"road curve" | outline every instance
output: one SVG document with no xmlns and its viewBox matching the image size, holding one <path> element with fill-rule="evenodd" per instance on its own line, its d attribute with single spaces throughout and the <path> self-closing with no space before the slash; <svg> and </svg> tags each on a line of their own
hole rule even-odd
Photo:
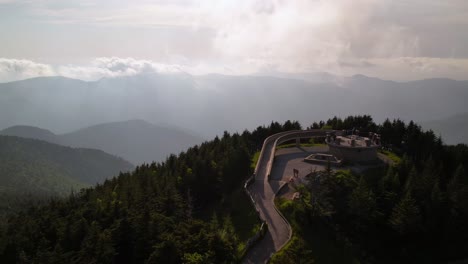
<svg viewBox="0 0 468 264">
<path fill-rule="evenodd" d="M 243 263 L 265 263 L 270 257 L 274 253 L 281 249 L 289 240 L 292 234 L 292 230 L 288 222 L 279 212 L 275 207 L 274 200 L 276 192 L 280 189 L 281 185 L 286 183 L 279 181 L 269 181 L 269 176 L 274 156 L 276 145 L 284 141 L 293 139 L 299 137 L 304 137 L 325 136 L 328 130 L 297 130 L 295 131 L 289 131 L 275 134 L 265 139 L 255 171 L 255 181 L 249 186 L 248 190 L 256 204 L 256 207 L 259 212 L 260 216 L 268 225 L 268 231 L 263 239 L 254 247 L 249 251 L 244 259 Z"/>
</svg>

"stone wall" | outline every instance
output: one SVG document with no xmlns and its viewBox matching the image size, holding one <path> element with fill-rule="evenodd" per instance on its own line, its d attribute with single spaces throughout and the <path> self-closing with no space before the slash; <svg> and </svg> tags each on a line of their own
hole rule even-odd
<svg viewBox="0 0 468 264">
<path fill-rule="evenodd" d="M 378 160 L 377 153 L 377 147 L 350 147 L 331 144 L 328 144 L 329 148 L 329 153 L 335 156 L 339 159 L 346 161 L 355 162 L 370 162 Z"/>
</svg>

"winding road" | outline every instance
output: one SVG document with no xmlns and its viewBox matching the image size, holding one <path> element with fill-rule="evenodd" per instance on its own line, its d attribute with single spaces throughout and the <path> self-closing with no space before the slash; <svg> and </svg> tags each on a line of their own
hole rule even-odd
<svg viewBox="0 0 468 264">
<path fill-rule="evenodd" d="M 249 251 L 244 259 L 243 263 L 264 263 L 268 261 L 271 255 L 279 250 L 288 242 L 292 235 L 292 231 L 291 227 L 287 221 L 275 207 L 274 200 L 276 194 L 282 185 L 287 183 L 281 181 L 269 180 L 269 176 L 274 158 L 274 153 L 277 144 L 297 138 L 308 138 L 320 136 L 325 136 L 327 132 L 332 132 L 329 130 L 299 130 L 295 131 L 289 131 L 275 134 L 265 139 L 255 171 L 255 181 L 247 188 L 257 206 L 256 207 L 259 212 L 260 216 L 268 225 L 268 231 L 262 240 L 261 240 Z"/>
</svg>

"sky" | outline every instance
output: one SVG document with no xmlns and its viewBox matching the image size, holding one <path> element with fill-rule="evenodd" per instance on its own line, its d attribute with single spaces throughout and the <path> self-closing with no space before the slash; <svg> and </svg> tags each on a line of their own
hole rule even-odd
<svg viewBox="0 0 468 264">
<path fill-rule="evenodd" d="M 468 2 L 464 0 L 233 0 L 200 1 L 190 0 L 100 0 L 65 1 L 53 0 L 0 0 L 0 83 L 40 76 L 58 75 L 85 80 L 95 80 L 105 77 L 125 76 L 151 72 L 186 72 L 192 74 L 220 73 L 229 75 L 325 72 L 346 76 L 360 74 L 399 81 L 441 77 L 463 80 L 468 79 Z"/>
</svg>

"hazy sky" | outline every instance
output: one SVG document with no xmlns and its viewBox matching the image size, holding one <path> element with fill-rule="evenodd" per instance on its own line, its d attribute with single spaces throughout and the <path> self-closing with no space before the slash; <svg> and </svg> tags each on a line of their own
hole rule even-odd
<svg viewBox="0 0 468 264">
<path fill-rule="evenodd" d="M 389 79 L 406 80 L 436 77 L 447 77 L 457 79 L 468 79 L 468 0 L 259 0 L 255 1 L 239 0 L 215 0 L 211 1 L 179 0 L 161 0 L 157 1 L 137 0 L 67 1 L 49 0 L 0 0 L 0 82 L 37 76 L 60 75 L 87 80 L 148 72 L 184 71 L 195 74 L 211 73 L 238 74 L 289 72 L 329 72 L 342 75 L 363 74 Z"/>
</svg>

